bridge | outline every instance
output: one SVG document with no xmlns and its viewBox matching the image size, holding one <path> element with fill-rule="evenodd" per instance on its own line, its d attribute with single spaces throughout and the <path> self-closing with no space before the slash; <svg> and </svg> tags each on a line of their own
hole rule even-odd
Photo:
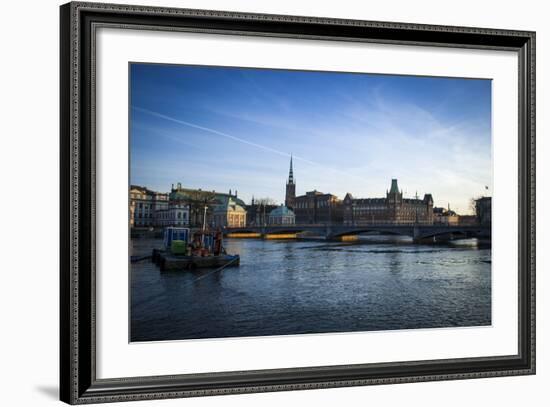
<svg viewBox="0 0 550 407">
<path fill-rule="evenodd" d="M 259 234 L 263 236 L 267 235 L 307 233 L 312 235 L 323 236 L 328 240 L 336 239 L 346 236 L 357 235 L 367 233 L 372 233 L 389 234 L 413 237 L 413 241 L 418 242 L 434 239 L 448 240 L 453 238 L 480 237 L 487 238 L 491 236 L 491 230 L 490 225 L 465 225 L 423 224 L 412 223 L 408 224 L 387 224 L 369 224 L 357 225 L 335 224 L 304 224 L 282 225 L 249 226 L 245 227 L 228 227 L 224 229 L 224 234 L 239 234 L 252 233 Z"/>
</svg>

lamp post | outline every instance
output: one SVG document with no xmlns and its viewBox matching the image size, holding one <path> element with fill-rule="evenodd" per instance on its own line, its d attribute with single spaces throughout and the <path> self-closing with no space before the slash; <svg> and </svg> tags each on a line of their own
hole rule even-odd
<svg viewBox="0 0 550 407">
<path fill-rule="evenodd" d="M 203 231 L 201 238 L 201 245 L 204 246 L 204 234 L 206 227 L 206 220 L 207 208 L 208 208 L 206 204 L 204 207 L 203 223 L 202 227 L 202 231 Z"/>
<path fill-rule="evenodd" d="M 207 208 L 208 208 L 206 204 L 204 208 L 203 222 L 203 226 L 202 228 L 204 233 L 206 226 L 206 222 Z"/>
</svg>

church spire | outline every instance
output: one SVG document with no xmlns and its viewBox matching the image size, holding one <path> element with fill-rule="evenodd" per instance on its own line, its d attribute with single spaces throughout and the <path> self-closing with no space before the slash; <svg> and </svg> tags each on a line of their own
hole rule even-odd
<svg viewBox="0 0 550 407">
<path fill-rule="evenodd" d="M 291 153 L 290 164 L 289 175 L 288 180 L 288 184 L 292 184 L 294 183 L 293 170 L 293 158 Z"/>
<path fill-rule="evenodd" d="M 296 186 L 293 173 L 293 158 L 291 153 L 289 173 L 288 180 L 286 184 L 285 205 L 288 208 L 293 209 L 295 201 L 296 195 Z"/>
</svg>

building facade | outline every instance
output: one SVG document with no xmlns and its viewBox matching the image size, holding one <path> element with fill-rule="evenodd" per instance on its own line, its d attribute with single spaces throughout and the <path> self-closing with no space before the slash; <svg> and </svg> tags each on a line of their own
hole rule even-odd
<svg viewBox="0 0 550 407">
<path fill-rule="evenodd" d="M 173 185 L 169 196 L 170 202 L 176 204 L 187 205 L 189 214 L 189 226 L 194 227 L 202 227 L 205 221 L 207 226 L 214 227 L 240 227 L 246 225 L 246 206 L 244 202 L 238 198 L 237 192 L 222 193 L 214 191 L 209 191 L 198 189 L 184 188 L 180 182 L 174 187 Z"/>
<path fill-rule="evenodd" d="M 246 205 L 247 215 L 247 226 L 263 226 L 268 224 L 269 220 L 269 216 L 270 212 L 279 206 L 271 203 L 267 203 L 263 200 L 255 200 L 253 197 L 250 205 Z"/>
<path fill-rule="evenodd" d="M 343 203 L 343 222 L 347 225 L 378 224 L 410 224 L 414 223 L 423 224 L 433 224 L 434 220 L 433 209 L 433 198 L 431 194 L 425 194 L 422 200 L 417 197 L 412 199 L 402 197 L 403 193 L 399 190 L 397 179 L 392 179 L 390 190 L 386 192 L 386 198 L 354 198 L 349 192 L 345 197 Z"/>
<path fill-rule="evenodd" d="M 268 219 L 268 225 L 295 225 L 295 215 L 293 211 L 287 207 L 281 204 L 282 205 L 270 211 Z"/>
<path fill-rule="evenodd" d="M 453 211 L 449 208 L 437 207 L 433 207 L 433 224 L 441 224 L 450 226 L 451 225 L 458 225 L 460 222 L 460 217 Z"/>
<path fill-rule="evenodd" d="M 167 208 L 156 211 L 155 214 L 156 221 L 155 222 L 155 226 L 161 227 L 176 226 L 189 226 L 190 222 L 189 215 L 189 205 L 184 202 L 178 201 L 169 201 Z"/>
<path fill-rule="evenodd" d="M 477 219 L 478 218 L 474 215 L 459 215 L 458 218 L 459 216 L 458 224 L 462 226 L 474 226 L 478 224 Z"/>
<path fill-rule="evenodd" d="M 295 205 L 293 209 L 296 224 L 314 224 L 341 223 L 343 219 L 342 202 L 338 197 L 329 193 L 327 194 L 315 190 L 306 193 L 306 194 L 295 198 Z"/>
<path fill-rule="evenodd" d="M 160 227 L 177 226 L 202 227 L 205 221 L 207 226 L 214 227 L 241 227 L 246 225 L 246 206 L 242 200 L 238 198 L 237 193 L 221 193 L 214 191 L 205 191 L 198 189 L 184 188 L 179 182 L 176 186 L 172 185 L 170 193 L 159 193 L 140 186 L 133 185 L 130 189 L 130 224 L 131 228 L 142 227 Z"/>
<path fill-rule="evenodd" d="M 492 207 L 492 197 L 481 197 L 475 201 L 476 215 L 478 222 L 482 225 L 491 225 L 492 213 L 491 207 Z"/>
<path fill-rule="evenodd" d="M 130 201 L 129 205 L 130 227 L 152 227 L 157 226 L 157 221 L 156 214 L 157 212 L 168 208 L 169 201 L 168 194 L 153 191 L 141 186 L 131 185 L 130 188 Z"/>
<path fill-rule="evenodd" d="M 233 227 L 242 227 L 246 226 L 246 222 L 247 212 L 244 203 L 235 196 L 226 196 L 217 198 L 218 203 L 213 206 L 212 219 L 210 222 L 212 226 L 216 228 Z"/>
</svg>

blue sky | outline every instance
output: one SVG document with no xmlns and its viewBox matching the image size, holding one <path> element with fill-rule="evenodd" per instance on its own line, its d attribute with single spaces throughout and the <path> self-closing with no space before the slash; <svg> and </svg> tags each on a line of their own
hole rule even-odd
<svg viewBox="0 0 550 407">
<path fill-rule="evenodd" d="M 491 130 L 491 81 L 487 80 L 234 68 L 143 64 L 131 64 L 130 147 L 131 183 L 146 186 L 157 191 L 168 191 L 173 183 L 181 182 L 186 187 L 221 191 L 238 190 L 239 197 L 248 202 L 253 195 L 283 201 L 290 155 L 294 155 L 294 171 L 298 195 L 314 189 L 335 194 L 342 198 L 348 191 L 357 197 L 383 197 L 394 177 L 407 197 L 432 193 L 436 206 L 448 206 L 462 213 L 469 212 L 469 198 L 492 193 Z"/>
</svg>

